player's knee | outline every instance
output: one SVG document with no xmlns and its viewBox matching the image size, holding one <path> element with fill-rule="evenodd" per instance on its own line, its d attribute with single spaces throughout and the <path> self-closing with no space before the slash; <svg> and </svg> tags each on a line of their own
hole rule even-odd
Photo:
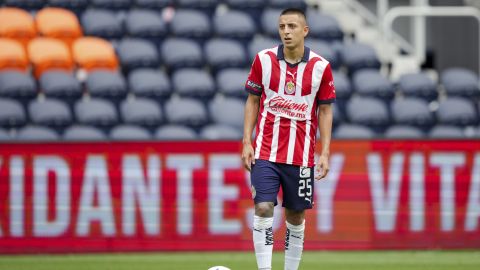
<svg viewBox="0 0 480 270">
<path fill-rule="evenodd" d="M 290 224 L 295 225 L 299 225 L 303 223 L 305 215 L 304 216 L 305 211 L 298 211 L 286 209 L 285 213 L 286 215 L 286 219 Z"/>
<path fill-rule="evenodd" d="M 260 217 L 272 217 L 273 215 L 274 204 L 270 202 L 263 202 L 255 205 L 255 215 L 259 216 Z"/>
</svg>

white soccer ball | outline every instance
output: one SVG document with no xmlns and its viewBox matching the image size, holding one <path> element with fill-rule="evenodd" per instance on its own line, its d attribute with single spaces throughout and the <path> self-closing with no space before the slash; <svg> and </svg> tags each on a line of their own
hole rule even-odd
<svg viewBox="0 0 480 270">
<path fill-rule="evenodd" d="M 231 270 L 231 269 L 224 266 L 214 266 L 208 269 L 209 270 Z"/>
</svg>

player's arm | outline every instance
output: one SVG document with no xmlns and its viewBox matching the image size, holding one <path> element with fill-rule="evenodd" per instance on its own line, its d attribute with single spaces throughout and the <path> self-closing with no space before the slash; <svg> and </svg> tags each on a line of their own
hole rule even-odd
<svg viewBox="0 0 480 270">
<path fill-rule="evenodd" d="M 252 145 L 251 136 L 252 138 L 253 129 L 257 121 L 260 103 L 260 96 L 252 94 L 249 94 L 245 105 L 244 122 L 244 128 L 243 141 L 242 158 L 244 166 L 247 170 L 251 171 L 251 164 L 255 163 L 254 154 L 254 150 Z"/>
<path fill-rule="evenodd" d="M 329 162 L 330 148 L 332 125 L 333 119 L 332 104 L 320 104 L 319 106 L 318 117 L 319 129 L 322 149 L 318 163 L 318 168 L 320 172 L 316 177 L 317 181 L 323 178 L 328 174 L 329 168 Z"/>
</svg>

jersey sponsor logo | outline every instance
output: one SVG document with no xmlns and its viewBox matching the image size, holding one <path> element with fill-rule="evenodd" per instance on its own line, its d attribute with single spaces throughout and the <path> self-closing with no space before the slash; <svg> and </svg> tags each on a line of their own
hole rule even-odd
<svg viewBox="0 0 480 270">
<path fill-rule="evenodd" d="M 303 166 L 301 167 L 300 168 L 300 178 L 309 178 L 311 175 L 311 171 L 309 167 Z"/>
<path fill-rule="evenodd" d="M 275 112 L 281 113 L 287 116 L 292 117 L 301 118 L 305 119 L 306 117 L 306 113 L 308 109 L 308 104 L 304 103 L 297 103 L 293 101 L 286 99 L 281 96 L 276 96 L 269 101 L 268 105 L 269 109 Z"/>
</svg>

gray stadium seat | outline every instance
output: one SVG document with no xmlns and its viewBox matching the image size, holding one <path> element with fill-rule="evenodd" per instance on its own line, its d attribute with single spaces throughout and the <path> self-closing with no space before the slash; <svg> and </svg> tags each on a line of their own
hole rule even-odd
<svg viewBox="0 0 480 270">
<path fill-rule="evenodd" d="M 243 137 L 243 133 L 238 129 L 228 125 L 214 124 L 206 126 L 201 130 L 200 134 L 200 138 L 207 140 L 239 140 Z"/>
<path fill-rule="evenodd" d="M 257 53 L 265 49 L 272 48 L 277 46 L 282 43 L 281 42 L 277 37 L 277 39 L 265 37 L 256 37 L 249 43 L 248 48 L 248 55 L 251 62 L 254 58 Z"/>
<path fill-rule="evenodd" d="M 135 5 L 140 8 L 149 9 L 160 10 L 166 7 L 173 5 L 174 1 L 175 0 L 134 0 Z"/>
<path fill-rule="evenodd" d="M 337 71 L 333 71 L 333 75 L 335 88 L 336 98 L 341 100 L 342 99 L 348 99 L 351 95 L 353 91 L 352 88 L 349 78 L 343 72 Z"/>
<path fill-rule="evenodd" d="M 150 69 L 137 69 L 128 74 L 128 87 L 132 93 L 139 97 L 145 97 L 154 98 L 161 101 L 171 96 L 172 90 L 169 78 L 163 71 Z"/>
<path fill-rule="evenodd" d="M 316 38 L 328 41 L 332 41 L 336 40 L 343 41 L 343 32 L 338 21 L 333 17 L 312 9 L 308 9 L 306 14 L 309 27 L 309 37 Z"/>
<path fill-rule="evenodd" d="M 347 103 L 346 108 L 346 112 L 349 119 L 353 124 L 359 124 L 368 126 L 374 129 L 378 132 L 381 131 L 389 125 L 390 120 L 389 115 L 386 104 L 379 99 L 371 97 L 364 97 L 356 96 L 351 98 Z"/>
<path fill-rule="evenodd" d="M 437 87 L 433 80 L 428 77 L 425 73 L 411 73 L 409 74 L 405 74 L 400 77 L 398 82 L 399 88 L 406 96 L 414 96 L 423 98 L 429 101 L 435 100 L 438 96 Z"/>
<path fill-rule="evenodd" d="M 305 45 L 311 49 L 314 52 L 318 54 L 324 58 L 329 61 L 332 68 L 335 69 L 339 68 L 341 64 L 339 58 L 336 53 L 327 42 L 317 39 L 307 38 L 305 41 Z"/>
<path fill-rule="evenodd" d="M 397 124 L 404 125 L 412 125 L 422 129 L 427 129 L 431 127 L 435 122 L 432 112 L 430 110 L 426 101 L 422 99 L 414 97 L 407 97 L 403 99 L 396 99 L 391 103 L 392 117 L 393 121 Z"/>
<path fill-rule="evenodd" d="M 7 98 L 0 98 L 0 126 L 8 128 L 21 126 L 25 124 L 27 119 L 26 116 L 25 111 L 21 104 L 17 101 L 13 99 Z"/>
<path fill-rule="evenodd" d="M 366 44 L 358 43 L 347 43 L 340 47 L 340 53 L 342 62 L 346 65 L 350 74 L 354 74 L 358 70 L 367 68 L 378 69 L 380 68 L 380 62 L 373 47 Z"/>
<path fill-rule="evenodd" d="M 207 41 L 204 47 L 206 60 L 210 67 L 213 72 L 216 72 L 222 69 L 226 68 L 241 67 L 245 67 L 247 64 L 246 60 L 247 56 L 241 43 L 237 42 L 233 40 L 225 39 L 211 39 Z"/>
<path fill-rule="evenodd" d="M 157 68 L 160 63 L 159 56 L 154 44 L 150 41 L 138 38 L 126 38 L 119 42 L 117 51 L 120 61 L 122 68 L 125 72 L 129 72 L 135 69 L 140 68 Z"/>
<path fill-rule="evenodd" d="M 120 106 L 120 111 L 123 121 L 127 124 L 131 124 L 143 126 L 149 128 L 156 127 L 163 122 L 163 116 L 159 106 L 157 103 L 150 99 L 144 98 L 138 98 L 136 99 L 123 101 Z"/>
<path fill-rule="evenodd" d="M 332 136 L 336 139 L 371 139 L 375 137 L 376 135 L 374 131 L 368 127 L 366 126 L 354 124 L 342 124 L 336 128 Z"/>
<path fill-rule="evenodd" d="M 4 0 L 4 4 L 7 6 L 12 7 L 16 7 L 28 10 L 37 10 L 42 8 L 46 4 L 45 1 L 46 0 Z"/>
<path fill-rule="evenodd" d="M 386 100 L 390 100 L 394 95 L 394 88 L 392 83 L 384 76 L 377 70 L 367 69 L 363 69 L 356 72 L 353 76 L 352 83 L 354 88 L 357 93 L 361 95 L 377 97 Z"/>
<path fill-rule="evenodd" d="M 6 130 L 5 130 L 1 128 L 0 129 L 0 142 L 10 141 L 13 140 L 13 139 Z"/>
<path fill-rule="evenodd" d="M 217 15 L 213 18 L 213 25 L 215 33 L 219 36 L 223 38 L 227 38 L 236 39 L 242 41 L 248 41 L 252 39 L 256 32 L 255 24 L 251 17 L 247 14 L 240 11 L 231 10 L 223 14 Z"/>
<path fill-rule="evenodd" d="M 82 28 L 85 36 L 95 36 L 100 37 L 106 39 L 119 39 L 124 35 L 124 31 L 120 20 L 118 19 L 113 11 L 104 9 L 88 9 L 82 14 L 81 19 Z"/>
<path fill-rule="evenodd" d="M 391 126 L 386 130 L 385 134 L 385 138 L 394 139 L 421 139 L 425 137 L 425 134 L 418 128 L 412 126 L 400 125 L 393 125 L 395 126 Z"/>
<path fill-rule="evenodd" d="M 200 67 L 204 65 L 203 57 L 201 48 L 197 42 L 188 39 L 182 38 L 168 38 L 162 43 L 161 48 L 161 55 L 163 60 L 165 64 L 170 70 L 174 70 L 179 68 L 190 67 Z"/>
<path fill-rule="evenodd" d="M 449 68 L 442 72 L 440 78 L 443 85 L 448 95 L 452 95 L 468 97 L 476 97 L 480 96 L 479 79 L 478 75 L 472 71 L 467 69 L 461 68 Z"/>
<path fill-rule="evenodd" d="M 336 126 L 337 126 L 344 121 L 344 117 L 341 111 L 340 110 L 337 102 L 336 102 L 332 104 L 333 116 L 333 125 Z"/>
<path fill-rule="evenodd" d="M 139 126 L 131 125 L 118 125 L 120 126 L 116 126 L 111 130 L 110 135 L 110 139 L 115 140 L 150 140 L 151 138 L 151 134 L 145 129 Z"/>
<path fill-rule="evenodd" d="M 91 72 L 89 74 L 86 81 L 86 87 L 91 96 L 96 97 L 112 99 L 121 99 L 126 96 L 127 92 L 126 83 L 124 77 L 119 73 L 114 71 L 98 69 Z"/>
<path fill-rule="evenodd" d="M 210 116 L 213 122 L 217 124 L 227 125 L 232 126 L 238 129 L 243 129 L 244 117 L 244 112 L 245 102 L 235 98 L 231 98 L 217 97 L 209 103 L 209 110 Z"/>
<path fill-rule="evenodd" d="M 154 137 L 158 140 L 195 140 L 199 137 L 198 136 L 194 130 L 186 126 L 180 125 L 166 125 L 158 128 L 155 133 Z"/>
<path fill-rule="evenodd" d="M 200 10 L 204 12 L 207 12 L 207 14 L 212 14 L 215 10 L 220 1 L 221 0 L 176 0 L 176 3 L 178 7 L 183 8 L 187 8 L 191 9 Z"/>
<path fill-rule="evenodd" d="M 465 135 L 463 131 L 460 127 L 447 125 L 437 125 L 432 128 L 429 133 L 429 138 L 436 139 L 460 139 L 465 138 Z"/>
<path fill-rule="evenodd" d="M 222 70 L 218 73 L 216 77 L 216 81 L 217 87 L 219 92 L 227 96 L 244 98 L 249 94 L 245 90 L 245 83 L 247 79 L 249 70 L 244 69 L 233 68 L 227 69 Z"/>
<path fill-rule="evenodd" d="M 192 98 L 173 98 L 166 102 L 165 107 L 165 115 L 168 122 L 172 124 L 185 125 L 189 126 L 193 128 L 199 128 L 204 125 L 208 123 L 208 116 L 207 111 L 204 105 L 199 101 Z"/>
<path fill-rule="evenodd" d="M 271 8 L 269 7 L 264 10 L 261 16 L 261 27 L 264 34 L 272 38 L 279 38 L 278 25 L 279 16 L 280 16 L 282 9 L 276 8 Z"/>
<path fill-rule="evenodd" d="M 268 0 L 268 5 L 271 7 L 282 9 L 291 8 L 296 8 L 304 10 L 306 9 L 306 4 L 304 0 Z"/>
<path fill-rule="evenodd" d="M 61 129 L 68 125 L 72 124 L 72 116 L 69 108 L 66 103 L 60 100 L 52 98 L 41 100 L 34 100 L 29 104 L 28 109 L 29 115 L 31 120 L 33 124 L 47 126 L 57 129 Z"/>
<path fill-rule="evenodd" d="M 92 126 L 82 125 L 75 125 L 67 128 L 64 132 L 63 136 L 63 140 L 68 141 L 102 141 L 107 140 L 107 136 L 99 129 Z"/>
<path fill-rule="evenodd" d="M 19 130 L 15 138 L 19 141 L 33 141 L 31 142 L 40 141 L 57 141 L 61 138 L 60 137 L 54 130 L 44 126 L 29 125 L 24 127 Z"/>
<path fill-rule="evenodd" d="M 39 80 L 39 85 L 40 89 L 47 97 L 58 98 L 63 100 L 72 101 L 77 99 L 81 97 L 83 90 L 79 81 L 74 77 L 72 73 L 64 70 L 48 70 L 42 74 Z"/>
<path fill-rule="evenodd" d="M 74 108 L 75 114 L 77 120 L 80 124 L 91 125 L 96 126 L 102 128 L 106 128 L 110 127 L 118 122 L 118 118 L 117 113 L 113 104 L 109 101 L 103 99 L 97 98 L 93 98 L 89 99 L 83 99 L 77 102 L 76 103 Z"/>
<path fill-rule="evenodd" d="M 14 70 L 5 70 L 0 72 L 0 97 L 8 97 L 25 100 L 30 99 L 36 96 L 37 92 L 35 85 L 34 79 L 30 76 L 22 72 Z"/>
<path fill-rule="evenodd" d="M 191 38 L 196 39 L 200 41 L 210 38 L 211 34 L 211 28 L 210 24 L 209 19 L 206 14 L 200 11 L 196 10 L 182 9 L 177 9 L 174 16 L 170 24 L 170 29 L 173 34 L 178 37 Z"/>
<path fill-rule="evenodd" d="M 460 126 L 473 125 L 477 124 L 479 119 L 474 106 L 472 102 L 468 99 L 460 97 L 449 97 L 449 98 L 440 102 L 438 109 L 436 112 L 437 119 L 440 124 L 451 125 L 458 125 Z"/>
<path fill-rule="evenodd" d="M 172 75 L 172 82 L 175 92 L 182 96 L 187 97 L 193 97 L 205 100 L 210 98 L 214 95 L 216 90 L 214 81 L 211 75 L 206 70 L 187 68 L 178 70 Z"/>
<path fill-rule="evenodd" d="M 154 41 L 159 41 L 164 38 L 167 34 L 167 27 L 161 16 L 159 12 L 152 10 L 144 10 L 134 9 L 129 11 L 126 17 L 125 22 L 125 28 L 128 35 L 132 37 L 143 38 L 148 39 Z"/>
<path fill-rule="evenodd" d="M 101 8 L 115 10 L 126 10 L 130 8 L 132 3 L 131 4 L 131 0 L 90 0 L 91 6 L 98 8 Z"/>
<path fill-rule="evenodd" d="M 88 7 L 89 1 L 90 0 L 74 0 L 76 1 L 68 0 L 48 0 L 47 2 L 48 6 L 53 7 L 57 7 L 66 9 L 71 10 L 75 12 L 79 12 L 83 10 Z"/>
</svg>

